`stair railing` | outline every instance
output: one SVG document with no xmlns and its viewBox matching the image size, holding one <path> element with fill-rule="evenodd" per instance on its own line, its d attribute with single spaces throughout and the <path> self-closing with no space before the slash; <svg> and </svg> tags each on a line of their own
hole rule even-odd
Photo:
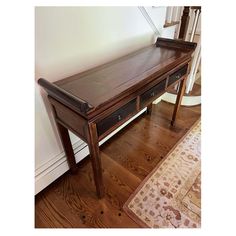
<svg viewBox="0 0 236 236">
<path fill-rule="evenodd" d="M 197 47 L 193 55 L 193 57 L 189 75 L 188 74 L 188 78 L 186 82 L 186 91 L 184 91 L 188 94 L 193 88 L 193 86 L 196 80 L 196 77 L 197 71 L 199 67 L 201 59 L 201 38 L 198 43 Z M 191 7 L 191 8 L 194 12 L 194 17 L 192 25 L 188 27 L 191 27 L 191 31 L 189 40 L 188 41 L 192 42 L 196 33 L 197 27 L 201 12 L 201 7 Z M 187 35 L 186 39 L 188 39 L 188 36 L 190 35 Z"/>
<path fill-rule="evenodd" d="M 193 41 L 196 34 L 197 27 L 201 12 L 201 7 L 197 6 L 191 7 L 185 6 L 183 12 L 181 19 L 180 27 L 179 31 L 178 38 L 183 40 L 192 42 Z M 201 40 L 199 40 L 197 47 L 194 52 L 191 64 L 190 72 L 188 76 L 188 78 L 186 82 L 186 89 L 185 93 L 189 93 L 192 89 L 195 81 L 197 72 L 201 59 Z M 190 25 L 191 18 L 193 18 L 193 20 Z M 178 86 L 176 86 L 175 89 L 178 90 Z"/>
</svg>

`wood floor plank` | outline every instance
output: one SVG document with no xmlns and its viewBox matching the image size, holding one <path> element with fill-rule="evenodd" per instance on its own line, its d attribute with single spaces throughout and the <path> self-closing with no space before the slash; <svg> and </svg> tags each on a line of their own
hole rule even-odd
<svg viewBox="0 0 236 236">
<path fill-rule="evenodd" d="M 123 166 L 133 174 L 137 176 L 142 179 L 148 174 L 151 168 L 151 166 L 149 162 L 148 163 L 148 158 L 152 159 L 155 158 L 156 154 L 149 149 L 144 147 L 146 145 L 138 142 L 138 141 L 126 136 L 125 138 L 119 139 L 114 141 L 114 144 L 110 145 L 103 149 L 103 152 L 107 154 L 108 156 L 112 156 L 114 160 Z"/>
<path fill-rule="evenodd" d="M 73 224 L 72 223 L 65 215 L 64 208 L 58 208 L 57 206 L 62 204 L 57 201 L 53 201 L 55 200 L 51 198 L 52 194 L 48 199 L 48 197 L 44 195 L 41 197 L 41 201 L 38 204 L 37 214 L 39 215 L 40 213 L 40 219 L 42 223 L 43 221 L 44 227 L 57 228 L 68 228 L 72 227 Z M 36 226 L 38 224 L 37 220 L 36 222 Z M 63 212 L 60 211 L 62 210 Z"/>
<path fill-rule="evenodd" d="M 105 143 L 101 148 L 101 156 L 105 189 L 105 198 L 98 200 L 95 188 L 92 169 L 89 157 L 78 164 L 78 171 L 74 176 L 67 172 L 35 197 L 35 228 L 41 228 L 135 228 L 139 227 L 135 222 L 126 215 L 122 208 L 123 205 L 145 177 L 165 156 L 173 146 L 188 130 L 192 125 L 201 116 L 201 107 L 197 106 L 193 108 L 181 107 L 174 127 L 170 126 L 170 120 L 173 109 L 173 105 L 161 101 L 158 105 L 153 105 L 152 115 L 143 115 L 135 120 Z"/>
</svg>

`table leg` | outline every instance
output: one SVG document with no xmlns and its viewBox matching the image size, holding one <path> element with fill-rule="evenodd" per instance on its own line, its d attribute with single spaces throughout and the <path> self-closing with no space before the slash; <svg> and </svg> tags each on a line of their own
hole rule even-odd
<svg viewBox="0 0 236 236">
<path fill-rule="evenodd" d="M 61 140 L 65 153 L 67 157 L 67 159 L 70 169 L 72 173 L 76 173 L 77 169 L 76 162 L 73 150 L 70 139 L 69 134 L 67 128 L 66 128 L 58 122 L 56 122 L 57 124 L 58 130 Z"/>
<path fill-rule="evenodd" d="M 147 111 L 146 111 L 148 115 L 151 115 L 152 111 L 152 103 L 147 106 Z"/>
<path fill-rule="evenodd" d="M 184 94 L 185 90 L 186 81 L 187 77 L 183 79 L 182 79 L 180 83 L 179 90 L 177 95 L 176 102 L 174 108 L 173 114 L 172 116 L 171 125 L 173 126 L 175 121 L 178 110 L 181 104 L 182 98 Z"/>
<path fill-rule="evenodd" d="M 97 194 L 99 198 L 103 198 L 104 196 L 104 187 L 103 183 L 102 170 L 100 154 L 98 139 L 97 133 L 96 124 L 93 123 L 89 123 L 89 141 L 88 143 L 92 165 L 94 177 L 94 180 L 96 188 Z"/>
</svg>

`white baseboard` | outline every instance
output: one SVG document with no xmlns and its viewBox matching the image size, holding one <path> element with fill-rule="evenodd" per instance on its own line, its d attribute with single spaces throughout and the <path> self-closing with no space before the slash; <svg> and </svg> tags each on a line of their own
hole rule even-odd
<svg viewBox="0 0 236 236">
<path fill-rule="evenodd" d="M 153 100 L 153 104 L 155 104 L 159 103 L 162 99 L 162 98 L 164 95 L 164 94 L 158 98 L 154 101 Z"/>
<path fill-rule="evenodd" d="M 58 155 L 39 167 L 35 170 L 35 194 L 39 193 L 42 190 L 54 181 L 68 170 L 69 170 L 69 167 L 67 163 L 66 157 L 64 152 L 63 152 Z M 76 160 L 76 164 L 77 163 L 83 159 L 89 154 L 89 150 L 87 144 L 81 140 L 78 140 L 73 146 L 74 151 Z M 145 112 L 146 108 L 143 109 L 143 110 L 138 113 L 110 134 L 105 138 L 99 142 L 99 145 L 101 145 L 105 142 L 111 137 L 136 118 L 144 112 Z"/>
<path fill-rule="evenodd" d="M 35 174 L 35 194 L 39 193 L 42 190 L 59 177 L 66 172 L 69 168 L 66 158 L 65 153 L 63 152 L 51 159 L 43 165 L 36 169 Z M 75 153 L 76 163 L 80 161 L 89 154 L 88 147 L 87 149 L 87 144 L 82 141 L 83 140 L 79 140 L 73 145 L 74 155 Z"/>
</svg>

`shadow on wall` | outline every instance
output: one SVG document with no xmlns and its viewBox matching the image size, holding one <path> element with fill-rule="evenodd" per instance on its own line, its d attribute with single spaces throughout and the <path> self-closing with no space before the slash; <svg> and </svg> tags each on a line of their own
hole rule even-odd
<svg viewBox="0 0 236 236">
<path fill-rule="evenodd" d="M 43 78 L 51 82 L 53 82 L 64 78 L 87 70 L 106 63 L 123 56 L 150 45 L 154 43 L 157 37 L 152 33 L 144 35 L 123 40 L 120 41 L 119 44 L 111 45 L 106 48 L 106 54 L 104 57 L 104 53 L 102 50 L 91 52 L 86 56 L 82 64 L 74 63 L 78 61 L 76 55 L 70 58 L 66 58 L 67 62 L 66 61 L 64 67 L 61 59 L 59 62 L 54 64 L 50 70 L 51 71 L 45 71 L 45 73 L 40 73 L 40 69 L 36 62 L 35 73 L 35 79 L 36 85 L 35 83 L 36 88 L 34 89 L 39 89 L 40 98 L 35 97 L 35 99 L 42 99 L 45 108 L 58 144 L 61 148 L 62 147 L 57 130 L 50 104 L 48 100 L 46 92 L 37 84 L 38 78 Z M 73 66 L 71 67 L 67 67 L 70 62 Z"/>
<path fill-rule="evenodd" d="M 79 52 L 76 54 L 68 56 L 58 55 L 62 57 L 60 59 L 55 55 L 55 60 L 49 64 L 45 65 L 39 65 L 36 51 L 36 63 L 35 67 L 36 75 L 36 80 L 40 77 L 44 78 L 51 82 L 53 82 L 67 77 L 87 70 L 106 63 L 113 60 L 133 52 L 146 46 L 153 44 L 155 41 L 155 36 L 151 31 L 150 33 L 130 38 L 124 39 L 114 43 L 107 44 L 106 47 L 94 48 L 94 50 L 88 49 L 87 53 L 81 53 Z M 79 47 L 83 47 L 83 45 L 79 45 Z M 93 43 L 96 44 L 96 41 Z"/>
</svg>

